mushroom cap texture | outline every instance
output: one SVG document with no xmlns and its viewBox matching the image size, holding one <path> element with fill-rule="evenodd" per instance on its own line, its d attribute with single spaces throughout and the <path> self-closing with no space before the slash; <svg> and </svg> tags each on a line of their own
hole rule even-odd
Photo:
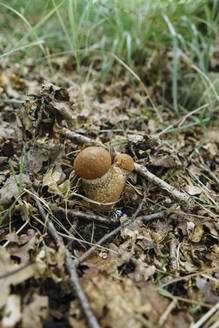
<svg viewBox="0 0 219 328">
<path fill-rule="evenodd" d="M 125 171 L 129 172 L 133 171 L 134 167 L 134 162 L 132 158 L 132 157 L 127 154 L 119 154 L 115 156 L 114 161 L 115 165 L 121 168 L 122 169 L 127 170 Z"/>
<path fill-rule="evenodd" d="M 109 152 L 103 148 L 101 147 L 92 146 L 86 148 L 80 152 L 77 156 L 74 161 L 74 168 L 76 172 L 81 178 L 88 179 L 94 179 L 102 177 L 109 169 L 111 166 L 111 156 Z"/>
</svg>

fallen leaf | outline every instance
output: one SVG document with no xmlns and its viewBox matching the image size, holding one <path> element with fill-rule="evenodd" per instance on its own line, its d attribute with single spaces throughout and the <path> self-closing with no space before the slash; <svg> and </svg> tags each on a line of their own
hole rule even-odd
<svg viewBox="0 0 219 328">
<path fill-rule="evenodd" d="M 20 321 L 21 317 L 21 296 L 12 294 L 14 295 L 12 295 L 8 296 L 7 301 L 4 308 L 2 312 L 2 316 L 1 327 L 4 328 L 12 328 L 16 326 L 16 324 Z"/>
<path fill-rule="evenodd" d="M 192 195 L 192 196 L 201 194 L 202 190 L 198 187 L 193 185 L 188 185 L 185 187 L 185 191 L 189 194 Z"/>
<path fill-rule="evenodd" d="M 32 298 L 31 302 L 27 305 L 25 305 L 22 316 L 22 328 L 26 328 L 35 327 L 39 328 L 43 327 L 43 323 L 48 316 L 49 312 L 49 301 L 48 296 L 42 296 L 35 293 Z"/>
<path fill-rule="evenodd" d="M 204 225 L 196 225 L 192 234 L 190 238 L 193 242 L 197 243 L 200 242 L 201 239 L 204 233 L 203 226 Z"/>
<path fill-rule="evenodd" d="M 1 287 L 0 308 L 2 308 L 7 302 L 7 300 L 10 293 L 10 286 L 12 285 L 14 286 L 28 279 L 34 275 L 35 268 L 34 264 L 23 267 L 23 264 L 17 264 L 11 259 L 10 255 L 4 247 L 0 247 L 0 275 Z"/>
<path fill-rule="evenodd" d="M 19 193 L 18 187 L 16 183 L 15 179 L 12 174 L 6 181 L 4 185 L 0 190 L 0 205 L 9 205 L 14 199 L 18 197 Z M 30 180 L 28 175 L 23 174 L 22 179 L 23 185 L 30 183 Z M 19 181 L 20 177 L 20 175 L 16 175 L 16 180 Z"/>
</svg>

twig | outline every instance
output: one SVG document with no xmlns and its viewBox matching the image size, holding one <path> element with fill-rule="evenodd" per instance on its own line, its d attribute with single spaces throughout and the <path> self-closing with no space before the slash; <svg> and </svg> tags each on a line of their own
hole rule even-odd
<svg viewBox="0 0 219 328">
<path fill-rule="evenodd" d="M 159 324 L 158 322 L 159 327 L 162 327 L 167 319 L 168 316 L 175 307 L 177 302 L 176 298 L 175 300 L 174 298 L 170 304 L 169 304 L 164 312 L 161 316 L 159 320 Z"/>
<path fill-rule="evenodd" d="M 73 287 L 80 302 L 88 323 L 91 328 L 100 328 L 100 327 L 91 309 L 86 296 L 81 288 L 77 273 L 76 268 L 75 262 L 72 260 L 71 255 L 67 249 L 66 249 L 62 238 L 57 232 L 51 220 L 48 219 L 46 214 L 39 200 L 39 197 L 37 193 L 33 187 L 32 186 L 32 191 L 35 197 L 36 204 L 47 226 L 49 232 L 59 247 L 64 247 L 66 254 L 66 267 L 68 272 L 70 276 L 70 280 Z"/>
<path fill-rule="evenodd" d="M 66 128 L 64 128 L 61 130 L 61 134 L 68 137 L 69 138 L 75 140 L 80 144 L 99 144 L 103 146 L 102 143 L 98 142 L 95 141 L 90 138 L 77 133 Z"/>
<path fill-rule="evenodd" d="M 184 298 L 179 296 L 175 296 L 171 294 L 167 293 L 163 293 L 160 289 L 161 288 L 158 288 L 158 292 L 163 296 L 167 297 L 173 300 L 176 299 L 174 300 L 180 301 L 191 304 L 196 304 L 200 306 L 208 308 L 212 308 L 212 305 L 192 299 Z"/>
<path fill-rule="evenodd" d="M 159 186 L 160 188 L 165 190 L 171 195 L 178 201 L 183 204 L 185 204 L 188 208 L 192 207 L 193 203 L 191 198 L 188 194 L 181 192 L 174 187 L 170 185 L 163 180 L 159 178 L 146 169 L 145 167 L 136 163 L 135 164 L 135 171 L 139 173 L 149 181 Z"/>
<path fill-rule="evenodd" d="M 162 211 L 148 215 L 136 217 L 136 220 L 141 221 L 148 221 L 164 217 L 165 214 L 169 212 L 167 211 Z"/>
<path fill-rule="evenodd" d="M 63 215 L 63 216 L 72 218 L 75 217 L 81 219 L 90 220 L 94 221 L 98 223 L 103 223 L 109 225 L 114 225 L 118 223 L 107 218 L 102 217 L 102 216 L 86 213 L 83 212 L 70 209 L 65 209 L 61 207 L 58 207 L 53 210 L 53 211 L 56 215 L 57 216 Z"/>
<path fill-rule="evenodd" d="M 4 279 L 21 271 L 34 264 L 36 262 L 33 260 L 31 261 L 26 264 L 25 264 L 18 268 L 10 272 L 8 272 L 5 274 L 0 276 L 0 280 L 3 279 Z"/>
<path fill-rule="evenodd" d="M 118 227 L 109 233 L 105 235 L 93 246 L 89 249 L 80 257 L 74 260 L 75 264 L 78 265 L 86 259 L 89 255 L 95 251 L 97 247 L 101 245 L 107 240 L 111 237 L 118 233 L 119 231 L 130 224 L 136 220 L 137 216 L 141 210 L 146 200 L 146 196 L 144 194 L 144 196 L 136 211 L 131 218 L 130 218 Z"/>
<path fill-rule="evenodd" d="M 56 207 L 53 211 L 56 215 L 57 216 L 62 215 L 66 217 L 66 216 L 71 218 L 75 217 L 78 219 L 84 219 L 90 221 L 90 220 L 94 221 L 98 223 L 103 223 L 107 225 L 118 225 L 118 221 L 112 220 L 108 218 L 105 218 L 101 216 L 74 210 L 70 209 L 65 209 L 61 207 Z M 136 217 L 136 220 L 141 221 L 148 221 L 156 219 L 161 218 L 167 213 L 169 213 L 169 212 L 164 210 L 159 212 L 148 215 L 140 216 Z"/>
<path fill-rule="evenodd" d="M 199 271 L 182 277 L 178 277 L 171 280 L 165 283 L 160 285 L 159 288 L 163 289 L 165 287 L 178 282 L 179 281 L 186 281 L 192 278 L 197 276 L 202 275 L 202 274 L 207 272 L 208 273 L 213 272 L 219 269 L 219 267 L 216 267 L 202 271 Z"/>
<path fill-rule="evenodd" d="M 197 328 L 201 327 L 206 320 L 213 315 L 216 310 L 216 313 L 218 309 L 219 311 L 219 301 L 215 306 L 210 309 L 200 320 L 191 326 L 191 328 Z M 218 327 L 217 325 L 216 327 Z"/>
</svg>

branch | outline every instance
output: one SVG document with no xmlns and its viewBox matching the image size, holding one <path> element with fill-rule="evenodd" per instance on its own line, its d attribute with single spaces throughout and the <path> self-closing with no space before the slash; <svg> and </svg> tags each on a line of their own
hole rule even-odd
<svg viewBox="0 0 219 328">
<path fill-rule="evenodd" d="M 98 145 L 102 146 L 104 145 L 100 142 L 97 142 L 88 137 L 82 135 L 70 130 L 66 128 L 63 128 L 60 133 L 65 136 L 66 136 L 71 139 L 75 141 L 80 144 L 100 144 Z"/>
<path fill-rule="evenodd" d="M 168 213 L 170 212 L 163 210 L 165 211 L 162 211 L 148 215 L 136 217 L 136 220 L 139 221 L 147 221 L 145 222 L 157 219 L 164 217 L 167 213 Z"/>
<path fill-rule="evenodd" d="M 168 184 L 168 183 L 161 179 L 156 176 L 149 171 L 143 166 L 136 163 L 135 164 L 135 171 L 139 173 L 149 181 L 159 186 L 160 188 L 165 190 L 171 195 L 181 204 L 183 204 L 187 206 L 188 208 L 192 207 L 193 203 L 192 199 L 188 194 L 181 192 L 174 187 Z"/>
<path fill-rule="evenodd" d="M 85 252 L 82 256 L 77 259 L 74 260 L 75 264 L 78 265 L 86 259 L 89 255 L 95 251 L 97 247 L 101 245 L 105 242 L 111 237 L 118 233 L 120 230 L 129 225 L 136 220 L 137 215 L 138 215 L 142 208 L 146 200 L 146 196 L 144 194 L 144 196 L 136 211 L 132 216 L 131 218 L 130 218 L 118 227 L 109 233 L 104 235 L 97 243 Z"/>
<path fill-rule="evenodd" d="M 107 225 L 115 225 L 119 222 L 117 220 L 117 222 L 107 218 L 105 218 L 101 216 L 83 212 L 70 209 L 66 209 L 61 207 L 56 207 L 53 211 L 56 215 L 57 216 L 62 216 L 67 217 L 65 216 L 72 218 L 76 217 L 76 218 L 90 221 L 94 221 L 98 223 L 103 223 Z"/>
<path fill-rule="evenodd" d="M 76 265 L 74 261 L 72 260 L 70 252 L 66 249 L 62 238 L 57 232 L 51 220 L 49 220 L 39 200 L 39 197 L 37 193 L 33 187 L 31 188 L 35 198 L 36 204 L 47 226 L 49 232 L 55 241 L 58 246 L 64 247 L 66 254 L 66 267 L 68 272 L 70 276 L 70 280 L 73 287 L 80 302 L 88 323 L 91 328 L 100 328 L 100 327 L 91 309 L 86 296 L 83 291 L 79 281 L 76 269 Z"/>
</svg>

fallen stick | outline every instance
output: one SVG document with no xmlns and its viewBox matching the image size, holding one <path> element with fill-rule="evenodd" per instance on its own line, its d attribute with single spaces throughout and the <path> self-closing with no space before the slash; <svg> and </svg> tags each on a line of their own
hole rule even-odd
<svg viewBox="0 0 219 328">
<path fill-rule="evenodd" d="M 164 217 L 165 213 L 166 214 L 170 212 L 164 210 L 162 211 L 148 215 L 141 216 L 137 217 L 136 218 L 137 221 L 143 221 L 145 222 L 153 220 Z"/>
<path fill-rule="evenodd" d="M 67 250 L 65 246 L 62 238 L 57 232 L 51 220 L 47 218 L 47 216 L 39 200 L 39 197 L 37 193 L 33 187 L 31 189 L 33 194 L 35 197 L 35 201 L 38 208 L 47 226 L 49 232 L 59 247 L 64 247 L 66 255 L 66 267 L 68 272 L 70 276 L 70 280 L 73 288 L 80 302 L 88 323 L 90 328 L 100 328 L 100 327 L 90 307 L 89 303 L 85 294 L 80 284 L 77 273 L 76 269 L 76 265 L 74 261 L 72 260 L 70 252 Z"/>
<path fill-rule="evenodd" d="M 104 217 L 97 215 L 86 213 L 83 212 L 70 209 L 63 208 L 59 206 L 53 210 L 53 212 L 56 216 L 63 215 L 63 217 L 68 216 L 70 216 L 70 218 L 75 217 L 75 218 L 84 220 L 93 221 L 99 223 L 103 223 L 107 225 L 118 225 L 119 222 L 115 220 L 117 219 L 112 220 L 111 218 Z M 136 220 L 141 221 L 149 221 L 155 219 L 162 218 L 162 217 L 169 212 L 164 210 L 159 212 L 148 215 L 140 216 L 136 217 Z"/>
<path fill-rule="evenodd" d="M 105 242 L 111 237 L 118 233 L 121 229 L 127 226 L 136 220 L 138 214 L 141 210 L 146 200 L 146 197 L 145 194 L 142 200 L 134 214 L 133 214 L 131 218 L 130 218 L 119 226 L 109 233 L 104 235 L 96 244 L 89 249 L 81 256 L 77 259 L 74 260 L 75 264 L 78 265 L 86 259 L 89 255 L 95 251 L 97 247 L 101 245 Z"/>
<path fill-rule="evenodd" d="M 103 146 L 103 144 L 99 142 L 99 143 L 91 139 L 90 138 L 77 133 L 66 128 L 64 128 L 61 130 L 61 134 L 68 137 L 69 138 L 75 141 L 76 139 L 79 144 L 93 144 L 97 145 L 98 144 L 102 146 Z"/>
<path fill-rule="evenodd" d="M 169 194 L 181 204 L 183 204 L 187 206 L 188 208 L 192 207 L 192 200 L 190 196 L 186 193 L 181 192 L 174 187 L 168 184 L 168 183 L 161 179 L 156 176 L 149 171 L 143 166 L 136 163 L 134 164 L 135 170 L 135 171 L 142 175 L 144 177 L 149 181 L 157 185 L 162 189 L 166 190 Z"/>
<path fill-rule="evenodd" d="M 53 209 L 53 213 L 57 216 L 62 216 L 63 218 L 67 216 L 68 217 L 72 218 L 75 217 L 75 218 L 84 220 L 93 221 L 98 223 L 102 223 L 108 225 L 114 225 L 118 223 L 114 220 L 109 220 L 109 218 L 106 218 L 98 215 L 87 213 L 83 213 L 85 212 L 69 209 L 63 208 L 59 206 L 59 207 Z"/>
</svg>

